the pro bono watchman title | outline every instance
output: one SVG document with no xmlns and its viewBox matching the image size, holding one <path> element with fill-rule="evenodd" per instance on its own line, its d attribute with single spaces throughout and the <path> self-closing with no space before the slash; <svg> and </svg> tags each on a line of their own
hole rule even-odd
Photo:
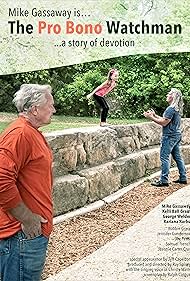
<svg viewBox="0 0 190 281">
<path fill-rule="evenodd" d="M 21 21 L 22 20 L 12 19 L 8 21 L 9 30 L 10 34 L 33 34 L 34 30 L 38 34 L 52 34 L 56 35 L 65 34 L 91 34 L 98 35 L 105 31 L 109 34 L 156 34 L 154 35 L 163 34 L 182 34 L 182 28 L 181 24 L 165 24 L 159 23 L 151 24 L 147 23 L 143 20 L 137 23 L 133 23 L 132 21 L 124 23 L 120 21 L 106 20 L 105 24 L 99 23 L 94 24 L 90 23 L 86 23 L 74 22 L 71 17 L 79 18 L 81 15 L 81 11 L 76 9 L 72 10 L 61 10 L 45 9 L 41 10 L 36 8 L 31 9 L 31 11 L 25 9 L 19 8 L 9 8 L 8 13 L 9 17 L 25 17 L 31 16 L 37 18 L 43 18 L 43 20 L 38 20 L 35 25 L 30 23 L 26 24 Z M 61 17 L 67 20 L 62 25 L 59 23 L 51 23 L 49 19 L 55 17 Z M 48 20 L 44 20 L 45 17 Z"/>
</svg>

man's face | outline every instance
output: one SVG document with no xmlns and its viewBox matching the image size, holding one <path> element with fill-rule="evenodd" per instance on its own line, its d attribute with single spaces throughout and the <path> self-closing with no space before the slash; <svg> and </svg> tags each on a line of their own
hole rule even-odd
<svg viewBox="0 0 190 281">
<path fill-rule="evenodd" d="M 173 93 L 171 91 L 167 94 L 167 98 L 166 99 L 168 103 L 171 103 L 173 100 Z"/>
<path fill-rule="evenodd" d="M 46 102 L 44 104 L 36 106 L 36 119 L 40 127 L 44 125 L 48 125 L 47 124 L 51 123 L 51 118 L 52 116 L 56 111 L 54 107 L 54 101 L 52 95 L 48 94 L 46 96 Z"/>
</svg>

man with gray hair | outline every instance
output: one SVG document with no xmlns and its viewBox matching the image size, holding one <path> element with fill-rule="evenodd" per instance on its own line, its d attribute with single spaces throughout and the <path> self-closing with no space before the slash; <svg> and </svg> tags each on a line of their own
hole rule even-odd
<svg viewBox="0 0 190 281">
<path fill-rule="evenodd" d="M 161 175 L 159 180 L 152 183 L 153 186 L 160 187 L 165 187 L 169 185 L 168 180 L 170 164 L 170 154 L 172 156 L 177 165 L 179 173 L 179 178 L 173 182 L 181 184 L 187 184 L 186 170 L 184 162 L 181 156 L 180 150 L 181 134 L 181 116 L 183 112 L 183 100 L 181 91 L 173 87 L 168 94 L 166 99 L 169 105 L 164 112 L 162 117 L 155 114 L 154 110 L 150 110 L 146 112 L 144 112 L 144 116 L 148 118 L 158 124 L 162 126 L 162 136 L 160 153 L 161 167 Z"/>
<path fill-rule="evenodd" d="M 44 137 L 38 128 L 51 122 L 51 117 L 55 111 L 53 98 L 51 92 L 51 88 L 49 85 L 27 84 L 23 84 L 18 92 L 16 92 L 13 101 L 19 113 L 19 117 L 8 127 L 0 137 L 0 216 L 1 220 L 0 225 L 0 280 L 5 281 L 39 281 L 45 261 L 48 238 L 52 230 L 52 223 L 53 219 L 52 210 L 52 152 Z"/>
</svg>

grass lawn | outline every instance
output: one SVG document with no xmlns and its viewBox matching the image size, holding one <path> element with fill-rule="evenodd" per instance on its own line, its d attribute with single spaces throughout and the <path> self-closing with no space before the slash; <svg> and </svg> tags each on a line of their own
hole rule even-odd
<svg viewBox="0 0 190 281">
<path fill-rule="evenodd" d="M 62 116 L 54 116 L 53 115 L 51 124 L 48 125 L 41 128 L 43 132 L 49 132 L 57 130 L 61 130 L 70 128 L 89 127 L 94 126 L 98 126 L 99 124 L 99 118 L 91 117 L 80 117 L 64 116 L 60 115 Z M 0 132 L 1 132 L 7 127 L 9 123 L 13 121 L 17 116 L 16 114 L 0 112 Z M 135 123 L 144 122 L 148 120 L 144 119 L 136 119 L 132 120 L 126 119 L 113 119 L 109 118 L 108 120 L 109 124 L 118 125 L 134 124 Z"/>
</svg>

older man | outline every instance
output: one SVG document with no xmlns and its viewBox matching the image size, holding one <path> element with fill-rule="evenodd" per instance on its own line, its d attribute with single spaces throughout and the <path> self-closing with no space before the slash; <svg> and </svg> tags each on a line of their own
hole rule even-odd
<svg viewBox="0 0 190 281">
<path fill-rule="evenodd" d="M 158 124 L 162 126 L 162 136 L 160 152 L 161 168 L 161 172 L 160 179 L 150 184 L 156 187 L 165 187 L 169 186 L 168 180 L 170 164 L 170 154 L 173 158 L 176 163 L 177 163 L 177 167 L 179 172 L 179 178 L 173 182 L 181 184 L 187 184 L 186 168 L 180 152 L 181 132 L 181 116 L 183 112 L 183 99 L 181 91 L 173 87 L 167 95 L 166 100 L 169 105 L 164 112 L 162 117 L 155 114 L 154 110 L 150 110 L 146 112 L 144 112 L 144 116 L 148 118 Z"/>
<path fill-rule="evenodd" d="M 53 98 L 51 94 L 51 87 L 48 85 L 28 84 L 24 84 L 16 94 L 13 101 L 19 113 L 19 117 L 7 128 L 0 138 L 0 253 L 1 251 L 0 261 L 1 281 L 36 281 L 40 280 L 41 274 L 45 261 L 48 238 L 52 230 L 52 153 L 44 137 L 38 129 L 38 128 L 51 122 L 51 116 L 55 111 Z"/>
</svg>

